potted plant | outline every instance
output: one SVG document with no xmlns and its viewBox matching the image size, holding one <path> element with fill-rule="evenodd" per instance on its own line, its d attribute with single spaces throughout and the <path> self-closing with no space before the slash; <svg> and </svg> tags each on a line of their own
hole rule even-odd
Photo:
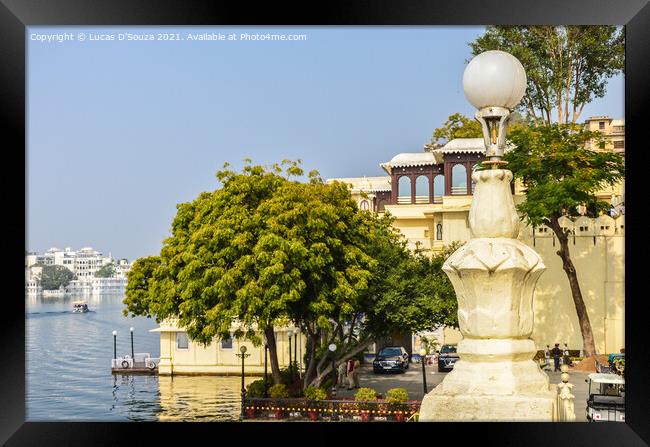
<svg viewBox="0 0 650 447">
<path fill-rule="evenodd" d="M 269 396 L 274 399 L 285 399 L 289 397 L 289 392 L 286 385 L 282 384 L 275 384 L 269 388 Z M 275 417 L 279 419 L 283 418 L 283 410 L 278 402 L 276 402 Z"/>
<path fill-rule="evenodd" d="M 310 386 L 305 389 L 304 394 L 305 398 L 307 401 L 308 412 L 308 416 L 311 421 L 317 421 L 319 412 L 320 404 L 318 401 L 322 401 L 326 399 L 327 393 L 324 389 Z"/>
<path fill-rule="evenodd" d="M 355 401 L 359 402 L 359 407 L 361 418 L 361 420 L 365 422 L 369 421 L 370 413 L 370 405 L 367 404 L 367 402 L 377 401 L 377 395 L 374 389 L 364 387 L 359 389 L 355 395 Z"/>
<path fill-rule="evenodd" d="M 402 388 L 394 388 L 388 390 L 386 394 L 386 399 L 389 404 L 389 409 L 394 412 L 395 418 L 397 422 L 404 422 L 405 418 L 404 405 L 403 405 L 408 399 L 408 393 L 406 389 Z"/>
</svg>

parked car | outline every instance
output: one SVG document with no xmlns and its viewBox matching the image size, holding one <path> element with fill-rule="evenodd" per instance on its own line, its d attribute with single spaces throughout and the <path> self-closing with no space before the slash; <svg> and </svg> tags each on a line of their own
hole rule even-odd
<svg viewBox="0 0 650 447">
<path fill-rule="evenodd" d="M 438 356 L 438 372 L 450 371 L 454 366 L 459 357 L 457 353 L 457 345 L 446 344 L 441 347 L 440 352 Z"/>
<path fill-rule="evenodd" d="M 377 354 L 373 362 L 373 372 L 376 373 L 396 371 L 402 373 L 409 367 L 409 355 L 404 347 L 391 346 L 382 348 Z"/>
<path fill-rule="evenodd" d="M 591 422 L 608 421 L 625 422 L 625 382 L 624 378 L 617 374 L 611 373 L 591 373 L 585 381 L 589 384 L 586 414 L 587 420 Z"/>
</svg>

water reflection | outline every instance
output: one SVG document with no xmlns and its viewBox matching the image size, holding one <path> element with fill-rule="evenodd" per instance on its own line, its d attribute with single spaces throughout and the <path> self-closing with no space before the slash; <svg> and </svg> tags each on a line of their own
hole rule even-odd
<svg viewBox="0 0 650 447">
<path fill-rule="evenodd" d="M 241 377 L 195 376 L 159 376 L 160 412 L 158 416 L 160 421 L 219 421 L 238 420 L 241 409 Z M 245 378 L 246 385 L 257 378 Z"/>
</svg>

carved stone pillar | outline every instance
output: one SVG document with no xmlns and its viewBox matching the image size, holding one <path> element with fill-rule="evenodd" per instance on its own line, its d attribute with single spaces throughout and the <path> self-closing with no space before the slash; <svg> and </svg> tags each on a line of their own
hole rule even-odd
<svg viewBox="0 0 650 447">
<path fill-rule="evenodd" d="M 472 179 L 477 183 L 469 215 L 469 222 L 472 238 L 445 262 L 443 269 L 451 280 L 458 299 L 458 320 L 463 339 L 458 345 L 459 360 L 452 370 L 438 386 L 423 398 L 419 421 L 552 421 L 557 396 L 549 387 L 549 379 L 532 359 L 536 352 L 534 341 L 529 338 L 533 329 L 533 295 L 536 282 L 545 269 L 542 259 L 535 251 L 518 240 L 519 222 L 510 190 L 511 172 L 502 168 L 473 172 Z"/>
</svg>

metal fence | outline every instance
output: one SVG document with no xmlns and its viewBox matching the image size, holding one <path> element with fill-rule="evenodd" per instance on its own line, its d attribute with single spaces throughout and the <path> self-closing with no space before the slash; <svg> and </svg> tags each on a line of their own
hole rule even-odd
<svg viewBox="0 0 650 447">
<path fill-rule="evenodd" d="M 385 421 L 404 422 L 408 420 L 413 420 L 413 416 L 419 412 L 421 401 L 410 401 L 402 403 L 392 403 L 385 401 L 375 401 L 363 402 L 351 400 L 331 400 L 311 401 L 303 399 L 289 398 L 282 399 L 276 398 L 244 398 L 244 419 L 303 419 L 327 421 Z"/>
</svg>

